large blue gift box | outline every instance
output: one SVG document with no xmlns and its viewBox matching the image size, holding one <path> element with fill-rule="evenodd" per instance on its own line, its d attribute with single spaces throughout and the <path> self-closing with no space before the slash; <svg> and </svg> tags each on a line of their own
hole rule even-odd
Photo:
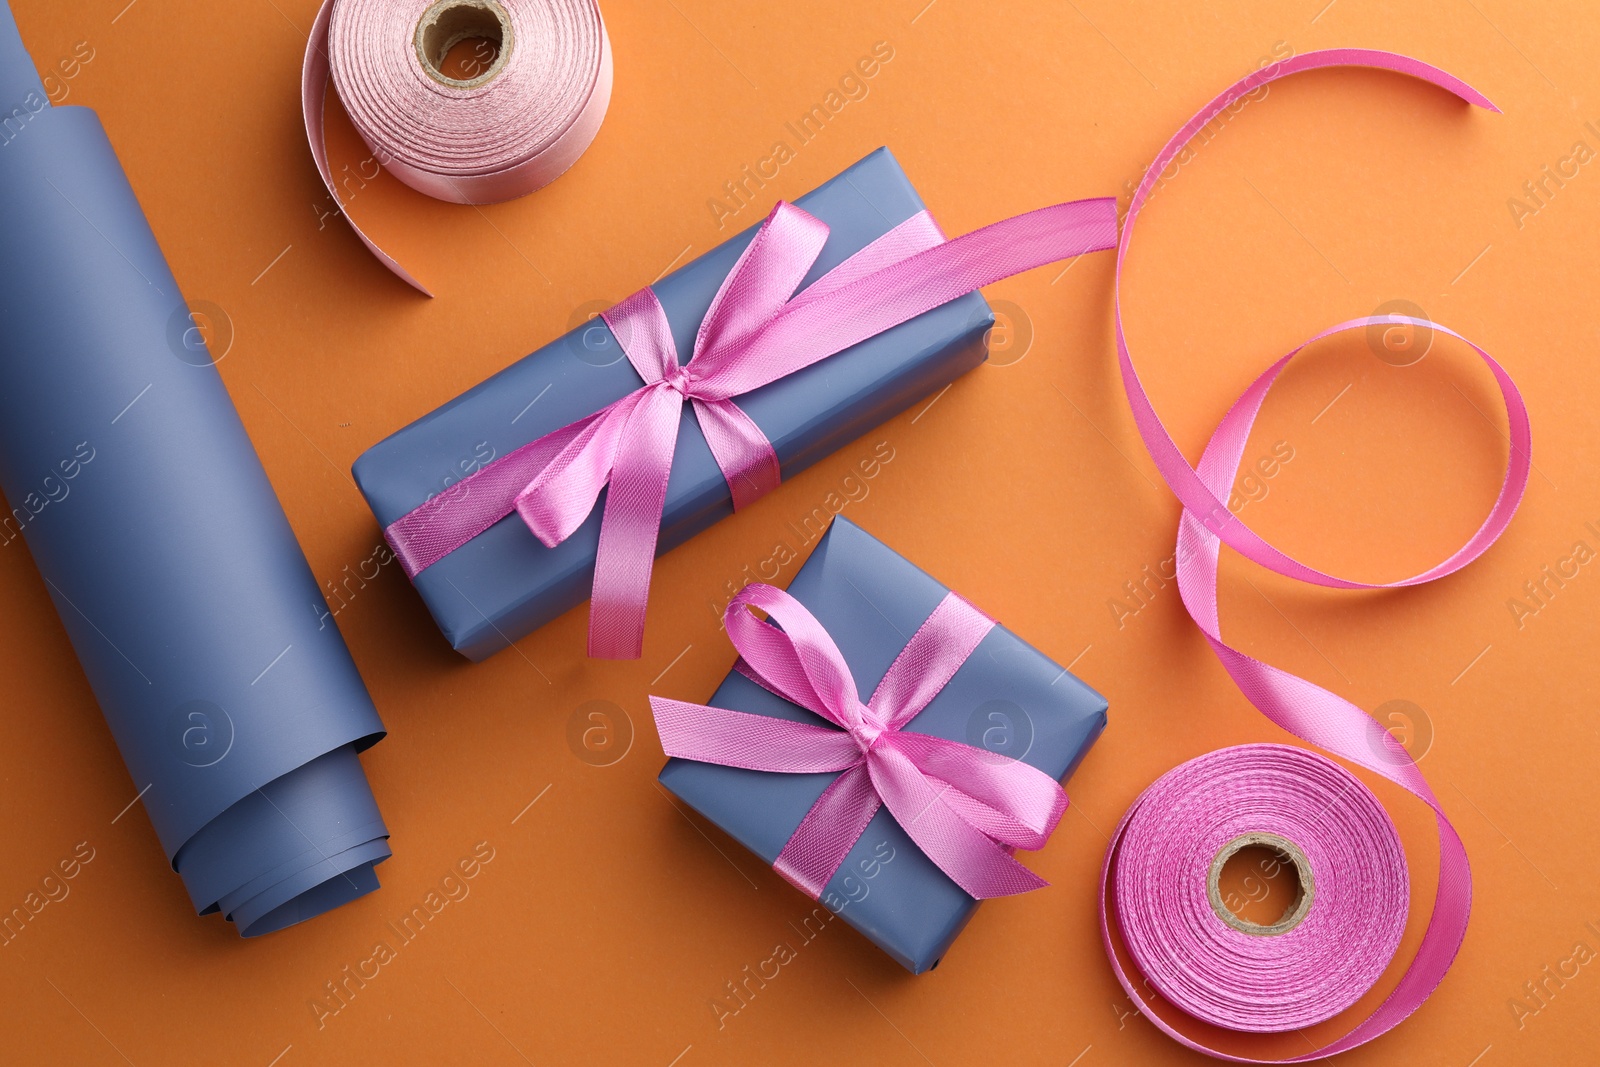
<svg viewBox="0 0 1600 1067">
<path fill-rule="evenodd" d="M 966 743 L 1021 760 L 1065 782 L 1106 725 L 1107 700 L 1054 662 L 998 624 L 933 700 L 904 729 Z M 836 518 L 788 589 L 828 631 L 844 657 L 864 700 L 949 589 L 845 518 Z M 934 968 L 971 917 L 978 904 L 924 855 L 886 809 L 881 807 L 825 889 L 821 901 L 914 974 Z M 658 778 L 665 786 L 770 865 L 836 773 L 772 773 L 671 758 Z M 707 703 L 713 706 L 824 725 L 824 721 L 734 670 Z"/>
<path fill-rule="evenodd" d="M 596 318 L 508 367 L 488 380 L 370 448 L 353 465 L 354 478 L 383 528 L 498 457 L 598 410 L 637 389 L 642 382 L 602 319 Z M 982 363 L 993 317 L 980 293 L 970 293 L 754 392 L 734 398 L 772 443 L 786 479 Z M 479 661 L 589 598 L 603 506 L 597 506 L 582 527 L 555 549 L 543 546 L 514 513 L 418 575 L 413 582 L 454 649 Z M 924 207 L 889 150 L 881 148 L 796 202 L 832 228 L 805 286 Z M 688 404 L 684 407 L 657 551 L 663 553 L 733 512 L 730 491 Z M 715 294 L 755 231 L 754 226 L 652 285 L 671 326 L 681 361 L 688 361 L 696 331 Z"/>
</svg>

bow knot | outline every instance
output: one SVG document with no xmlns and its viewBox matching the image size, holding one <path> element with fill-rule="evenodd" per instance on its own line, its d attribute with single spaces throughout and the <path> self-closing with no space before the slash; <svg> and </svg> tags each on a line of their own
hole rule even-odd
<svg viewBox="0 0 1600 1067">
<path fill-rule="evenodd" d="M 888 724 L 871 712 L 871 710 L 857 701 L 857 721 L 847 730 L 865 758 L 871 755 L 875 746 L 887 733 L 889 729 Z"/>
<path fill-rule="evenodd" d="M 651 703 L 664 749 L 669 756 L 778 773 L 840 772 L 810 809 L 777 858 L 775 869 L 798 888 L 817 900 L 879 808 L 884 806 L 922 851 L 961 888 L 978 899 L 1027 891 L 1047 884 L 1011 857 L 1013 848 L 1041 848 L 1068 807 L 1061 784 L 1036 767 L 961 743 L 904 729 L 935 698 L 995 624 L 955 593 L 948 594 L 900 653 L 866 703 L 862 702 L 850 671 L 832 638 L 803 605 L 781 590 L 755 582 L 739 593 L 728 606 L 724 623 L 741 657 L 735 668 L 775 694 L 822 717 L 831 727 L 653 697 Z M 764 609 L 783 628 L 755 619 L 750 607 Z"/>
<path fill-rule="evenodd" d="M 664 384 L 686 398 L 694 398 L 693 389 L 694 379 L 689 369 L 680 364 L 674 359 L 668 363 L 658 384 Z"/>
</svg>

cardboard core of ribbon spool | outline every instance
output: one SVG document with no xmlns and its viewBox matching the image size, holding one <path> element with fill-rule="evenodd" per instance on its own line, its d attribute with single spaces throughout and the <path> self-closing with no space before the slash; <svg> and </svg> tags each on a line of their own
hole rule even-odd
<svg viewBox="0 0 1600 1067">
<path fill-rule="evenodd" d="M 423 70 L 436 81 L 455 88 L 471 89 L 487 84 L 505 69 L 514 46 L 514 33 L 509 15 L 497 0 L 437 0 L 422 14 L 415 32 L 415 49 Z M 445 58 L 456 43 L 475 38 L 496 42 L 497 56 L 484 72 L 466 81 L 450 77 L 443 72 Z"/>
<path fill-rule="evenodd" d="M 1309 860 L 1303 850 L 1287 838 L 1268 832 L 1252 832 L 1236 837 L 1220 850 L 1212 862 L 1207 879 L 1207 895 L 1213 909 L 1220 919 L 1235 929 L 1254 936 L 1277 936 L 1294 929 L 1308 914 L 1315 895 L 1315 884 Z M 1295 898 L 1286 912 L 1276 923 L 1264 926 L 1242 918 L 1234 913 L 1224 901 L 1220 884 L 1223 868 L 1231 857 L 1247 847 L 1262 847 L 1277 853 L 1294 868 L 1298 884 Z"/>
</svg>

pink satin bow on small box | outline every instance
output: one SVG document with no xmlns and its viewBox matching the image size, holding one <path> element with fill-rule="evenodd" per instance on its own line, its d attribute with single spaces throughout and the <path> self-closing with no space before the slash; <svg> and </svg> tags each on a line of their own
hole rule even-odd
<svg viewBox="0 0 1600 1067">
<path fill-rule="evenodd" d="M 886 807 L 914 842 L 949 877 L 976 900 L 1026 892 L 1049 884 L 1012 858 L 1011 849 L 1041 849 L 1068 807 L 1068 798 L 1058 781 L 1031 765 L 972 746 L 903 729 L 942 690 L 996 624 L 956 593 L 947 594 L 897 657 L 867 702 L 862 702 L 848 666 L 828 632 L 798 600 L 774 587 L 758 583 L 747 586 L 731 601 L 724 616 L 728 632 L 742 658 L 735 668 L 772 692 L 822 717 L 836 728 L 651 696 L 651 703 L 664 751 L 673 757 L 776 773 L 840 772 L 807 813 L 776 859 L 775 870 L 809 897 L 817 900 L 881 805 Z M 764 609 L 783 629 L 752 616 L 751 607 Z"/>
<path fill-rule="evenodd" d="M 699 329 L 689 361 L 681 363 L 665 313 L 650 288 L 641 290 L 602 315 L 644 384 L 602 410 L 552 432 L 502 457 L 393 522 L 384 533 L 409 576 L 413 577 L 515 511 L 545 546 L 558 546 L 590 516 L 602 489 L 608 488 L 596 560 L 589 635 L 590 656 L 623 659 L 640 657 L 649 584 L 683 405 L 687 400 L 729 485 L 735 508 L 749 504 L 780 483 L 779 461 L 768 438 L 732 399 L 778 380 L 987 284 L 1046 263 L 1112 247 L 1116 238 L 1115 200 L 1106 198 L 1061 204 L 1017 216 L 947 242 L 926 210 L 907 219 L 796 294 L 829 238 L 826 223 L 782 201 L 765 220 L 718 291 Z"/>
</svg>

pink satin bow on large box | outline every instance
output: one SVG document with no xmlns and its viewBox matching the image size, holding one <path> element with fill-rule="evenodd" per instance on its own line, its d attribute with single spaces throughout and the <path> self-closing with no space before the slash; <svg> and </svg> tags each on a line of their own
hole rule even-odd
<svg viewBox="0 0 1600 1067">
<path fill-rule="evenodd" d="M 965 744 L 902 729 L 942 690 L 996 624 L 968 602 L 950 592 L 913 636 L 864 704 L 845 660 L 827 631 L 799 601 L 775 587 L 757 583 L 748 586 L 731 601 L 724 616 L 728 634 L 743 658 L 735 668 L 774 693 L 818 715 L 837 728 L 655 697 L 650 699 L 665 753 L 673 757 L 776 773 L 841 772 L 816 801 L 777 857 L 774 869 L 813 899 L 818 899 L 880 807 L 885 806 L 921 850 L 953 881 L 976 900 L 1025 892 L 1049 884 L 1012 858 L 1011 849 L 1041 849 L 1069 804 L 1059 782 L 1027 763 Z M 764 609 L 783 629 L 752 616 L 751 607 Z"/>
<path fill-rule="evenodd" d="M 1061 204 L 1013 217 L 947 242 L 926 210 L 909 218 L 796 294 L 829 237 L 826 224 L 793 205 L 778 203 L 724 281 L 699 328 L 690 360 L 681 364 L 665 314 L 651 289 L 641 290 L 602 315 L 644 384 L 600 411 L 554 431 L 497 460 L 393 522 L 384 534 L 411 578 L 515 511 L 545 546 L 556 547 L 583 524 L 608 485 L 595 569 L 588 647 L 591 657 L 639 658 L 651 572 L 683 406 L 688 401 L 731 490 L 735 509 L 751 503 L 780 483 L 779 461 L 769 440 L 732 399 L 778 380 L 978 288 L 1033 267 L 1115 245 L 1116 201 L 1104 198 Z"/>
</svg>

